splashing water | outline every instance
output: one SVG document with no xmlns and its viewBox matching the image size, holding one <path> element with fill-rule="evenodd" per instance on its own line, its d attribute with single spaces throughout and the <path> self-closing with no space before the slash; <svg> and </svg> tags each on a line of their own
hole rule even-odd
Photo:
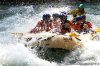
<svg viewBox="0 0 100 66">
<path fill-rule="evenodd" d="M 7 14 L 11 13 L 10 14 L 9 16 L 5 16 L 4 18 L 0 19 L 0 28 L 3 28 L 1 29 L 0 30 L 0 66 L 65 66 L 69 64 L 74 64 L 91 63 L 100 63 L 100 50 L 99 45 L 100 41 L 94 41 L 86 40 L 88 41 L 83 41 L 84 47 L 84 48 L 76 50 L 77 51 L 73 51 L 64 57 L 63 61 L 60 63 L 54 62 L 56 61 L 51 61 L 51 62 L 40 58 L 38 57 L 35 49 L 31 50 L 30 50 L 27 48 L 22 45 L 24 44 L 21 44 L 16 41 L 12 37 L 10 33 L 15 32 L 21 32 L 25 33 L 30 31 L 33 27 L 34 28 L 38 20 L 40 20 L 42 16 L 44 13 L 48 13 L 51 14 L 56 12 L 59 13 L 61 11 L 68 11 L 70 8 L 70 6 L 64 6 L 66 5 L 59 7 L 47 7 L 45 8 L 44 6 L 33 8 L 33 6 L 22 6 L 12 7 L 8 7 L 8 9 L 1 9 L 0 11 L 2 11 L 5 15 L 5 13 Z M 88 18 L 87 19 L 87 20 L 92 21 L 95 27 L 100 27 L 99 22 L 99 17 L 100 15 L 86 14 Z M 68 18 L 69 19 L 71 19 L 70 15 Z M 87 8 L 86 8 L 87 10 L 89 9 Z M 6 12 L 7 11 L 9 12 Z"/>
</svg>

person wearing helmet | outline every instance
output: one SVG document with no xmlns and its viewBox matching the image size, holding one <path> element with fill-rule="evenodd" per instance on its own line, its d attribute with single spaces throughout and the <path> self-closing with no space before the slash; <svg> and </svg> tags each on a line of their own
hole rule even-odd
<svg viewBox="0 0 100 66">
<path fill-rule="evenodd" d="M 45 23 L 49 23 L 51 19 L 50 20 L 51 15 L 49 14 L 44 14 L 42 17 L 42 18 Z"/>
<path fill-rule="evenodd" d="M 78 7 L 78 9 L 74 9 L 69 12 L 68 14 L 72 14 L 74 16 L 72 17 L 80 16 L 85 14 L 84 5 L 85 4 L 80 4 Z"/>
<path fill-rule="evenodd" d="M 82 27 L 81 22 L 82 24 L 81 19 L 83 19 L 79 16 L 80 17 L 76 17 L 76 21 L 74 29 L 76 32 L 81 33 L 82 32 L 82 28 L 81 25 Z"/>
<path fill-rule="evenodd" d="M 61 21 L 61 33 L 64 34 L 68 32 L 71 32 L 71 23 L 68 19 L 67 21 L 67 15 L 62 14 L 60 15 L 59 16 L 59 17 Z"/>
<path fill-rule="evenodd" d="M 52 14 L 53 19 L 52 20 L 52 27 L 53 25 L 52 31 L 53 33 L 57 33 L 61 32 L 61 28 L 60 30 L 61 27 L 59 15 L 58 13 L 53 13 L 55 14 Z"/>
<path fill-rule="evenodd" d="M 68 12 L 69 15 L 70 13 L 73 17 L 73 21 L 74 23 L 77 16 L 85 15 L 86 11 L 85 13 L 84 6 L 84 4 L 80 4 L 77 9 L 74 9 Z"/>
<path fill-rule="evenodd" d="M 79 7 L 80 8 L 84 9 L 82 8 L 84 8 L 84 4 L 80 4 Z"/>
<path fill-rule="evenodd" d="M 42 16 L 42 20 L 39 21 L 34 29 L 31 30 L 30 33 L 38 33 L 44 31 L 48 32 L 49 31 L 52 29 L 52 25 L 51 21 L 52 23 L 50 16 L 51 18 L 50 14 L 45 14 Z"/>
<path fill-rule="evenodd" d="M 82 16 L 81 17 L 82 27 L 80 27 L 84 30 L 83 31 L 87 33 L 91 30 L 92 30 L 92 26 L 91 22 L 86 21 L 86 16 L 84 15 Z"/>
<path fill-rule="evenodd" d="M 78 8 L 79 13 L 78 11 L 77 15 L 84 15 L 85 14 L 84 5 L 82 4 L 80 4 Z"/>
</svg>

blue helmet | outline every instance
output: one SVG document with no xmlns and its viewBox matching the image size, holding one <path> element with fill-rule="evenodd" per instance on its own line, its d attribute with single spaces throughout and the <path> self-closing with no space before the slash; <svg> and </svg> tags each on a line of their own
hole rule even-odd
<svg viewBox="0 0 100 66">
<path fill-rule="evenodd" d="M 59 14 L 56 13 L 52 14 L 52 16 L 53 18 L 58 17 L 59 17 Z"/>
<path fill-rule="evenodd" d="M 42 17 L 43 20 L 45 20 L 51 17 L 51 15 L 49 14 L 44 14 Z"/>
<path fill-rule="evenodd" d="M 81 16 L 82 19 L 86 19 L 86 16 L 84 15 Z"/>
<path fill-rule="evenodd" d="M 80 16 L 78 17 L 76 17 L 76 21 L 78 21 L 82 19 L 82 17 Z"/>
</svg>

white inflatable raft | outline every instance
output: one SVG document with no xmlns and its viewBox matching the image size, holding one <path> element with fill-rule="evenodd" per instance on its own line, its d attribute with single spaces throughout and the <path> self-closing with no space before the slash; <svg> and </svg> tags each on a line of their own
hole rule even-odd
<svg viewBox="0 0 100 66">
<path fill-rule="evenodd" d="M 30 47 L 30 48 L 33 47 L 40 47 L 55 48 L 60 48 L 64 49 L 71 50 L 75 49 L 79 47 L 83 47 L 82 41 L 98 40 L 100 40 L 100 28 L 96 29 L 96 31 L 98 33 L 91 34 L 93 33 L 81 34 L 80 33 L 79 37 L 77 33 L 71 33 L 64 35 L 57 34 L 45 32 L 41 33 L 34 34 L 26 33 L 11 33 L 15 36 L 20 36 L 22 40 L 26 41 L 24 42 L 25 46 Z"/>
<path fill-rule="evenodd" d="M 54 48 L 60 48 L 68 50 L 73 50 L 77 48 L 82 47 L 82 45 L 81 40 L 75 37 L 70 37 L 68 33 L 68 35 L 60 35 L 49 33 L 39 33 L 37 34 L 28 34 L 23 36 L 23 37 L 26 41 L 26 43 L 25 43 L 27 47 L 41 47 Z"/>
</svg>

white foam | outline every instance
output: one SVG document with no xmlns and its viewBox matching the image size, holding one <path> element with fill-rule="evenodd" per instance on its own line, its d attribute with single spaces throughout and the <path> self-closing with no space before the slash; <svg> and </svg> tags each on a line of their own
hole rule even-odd
<svg viewBox="0 0 100 66">
<path fill-rule="evenodd" d="M 11 44 L 7 43 L 9 44 L 5 45 L 0 44 L 0 65 L 2 66 L 6 65 L 7 66 L 12 66 L 10 65 L 15 66 L 59 66 L 59 64 L 55 62 L 51 62 L 41 59 L 35 54 L 35 50 L 32 52 L 28 50 L 28 49 L 23 46 L 23 44 L 16 44 L 18 43 Z M 67 11 L 71 8 L 67 7 L 63 7 L 53 8 L 54 7 L 50 8 L 44 8 L 40 10 L 42 10 L 41 12 L 30 17 L 30 12 L 34 12 L 34 10 L 32 6 L 25 6 L 24 9 L 23 9 L 23 5 L 22 7 L 18 7 L 18 13 L 14 15 L 4 19 L 3 23 L 5 24 L 2 25 L 6 25 L 6 26 L 11 28 L 5 32 L 27 32 L 33 28 L 34 28 L 38 20 L 40 20 L 43 14 L 46 13 L 52 14 L 53 13 L 60 13 L 58 12 L 65 10 L 63 11 Z M 85 40 L 86 37 L 82 36 L 84 37 L 83 40 L 84 48 L 80 50 L 76 51 L 75 51 L 70 54 L 72 56 L 65 56 L 68 58 L 63 58 L 66 60 L 60 65 L 62 66 L 66 66 L 66 64 L 71 64 L 70 61 L 76 61 L 76 63 L 80 63 L 83 62 L 81 63 L 90 62 L 99 62 L 100 64 L 100 41 L 95 41 Z M 91 16 L 93 18 L 89 18 L 91 19 L 96 21 L 93 21 L 94 25 L 95 23 L 97 28 L 99 24 L 99 16 L 91 15 L 86 15 L 89 17 Z M 23 11 L 25 8 L 25 12 L 22 12 L 22 14 L 20 14 L 21 8 Z M 9 38 L 7 38 L 7 41 L 9 41 Z M 8 22 L 13 24 L 11 24 L 9 25 Z M 94 58 L 92 59 L 88 60 L 90 59 L 87 58 Z M 16 12 L 16 7 L 14 11 Z M 68 19 L 69 19 L 72 17 L 70 16 Z M 13 10 L 11 9 L 13 8 L 9 9 L 9 10 Z M 8 23 L 5 23 L 6 21 Z M 5 39 L 4 42 L 6 42 Z M 78 60 L 75 59 L 77 58 Z M 3 38 L 2 36 L 1 38 Z M 80 56 L 77 56 L 78 55 Z"/>
<path fill-rule="evenodd" d="M 34 66 L 32 65 L 37 66 L 45 66 L 43 65 L 49 66 L 53 66 L 51 65 L 56 66 L 57 66 L 57 64 L 53 62 L 49 62 L 45 60 L 41 59 L 36 56 L 34 52 L 36 51 L 34 50 L 31 54 L 31 51 L 30 51 L 25 47 L 21 44 L 17 43 L 19 44 L 13 45 L 0 46 L 0 64 L 8 66 Z"/>
</svg>

